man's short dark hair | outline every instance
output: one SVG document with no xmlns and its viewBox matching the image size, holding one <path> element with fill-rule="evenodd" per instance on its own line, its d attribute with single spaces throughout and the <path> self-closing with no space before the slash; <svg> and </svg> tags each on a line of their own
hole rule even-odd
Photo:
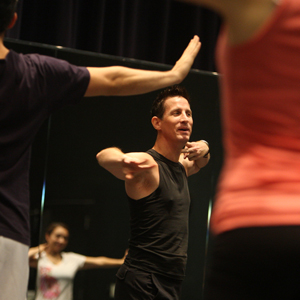
<svg viewBox="0 0 300 300">
<path fill-rule="evenodd" d="M 11 21 L 16 10 L 18 0 L 0 0 L 0 33 L 2 34 L 8 27 Z"/>
<path fill-rule="evenodd" d="M 162 119 L 165 109 L 164 103 L 168 98 L 173 97 L 180 96 L 184 98 L 190 103 L 190 99 L 187 90 L 182 86 L 177 85 L 173 85 L 173 86 L 167 88 L 158 94 L 157 98 L 154 101 L 152 105 L 151 112 L 151 117 L 156 116 L 161 119 Z"/>
</svg>

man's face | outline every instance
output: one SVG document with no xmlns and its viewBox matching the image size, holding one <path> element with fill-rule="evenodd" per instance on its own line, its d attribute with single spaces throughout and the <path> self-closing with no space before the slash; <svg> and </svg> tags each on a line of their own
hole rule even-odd
<svg viewBox="0 0 300 300">
<path fill-rule="evenodd" d="M 161 120 L 161 132 L 165 137 L 167 139 L 172 139 L 186 143 L 189 139 L 192 132 L 193 121 L 192 114 L 189 103 L 186 99 L 180 96 L 174 96 L 176 97 L 171 97 L 166 100 L 164 104 L 165 110 L 163 116 Z"/>
</svg>

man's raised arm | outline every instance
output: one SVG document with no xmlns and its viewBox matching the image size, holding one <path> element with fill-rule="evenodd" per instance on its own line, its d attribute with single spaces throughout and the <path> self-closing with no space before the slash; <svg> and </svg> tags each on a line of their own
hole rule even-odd
<svg viewBox="0 0 300 300">
<path fill-rule="evenodd" d="M 165 71 L 156 71 L 136 69 L 118 66 L 106 67 L 88 67 L 90 74 L 90 81 L 84 97 L 97 96 L 108 96 L 112 95 L 117 96 L 117 95 L 121 96 L 142 94 L 163 88 L 171 85 L 180 83 L 188 74 L 193 64 L 194 60 L 200 49 L 201 45 L 198 36 L 194 36 L 180 58 L 171 70 Z"/>
</svg>

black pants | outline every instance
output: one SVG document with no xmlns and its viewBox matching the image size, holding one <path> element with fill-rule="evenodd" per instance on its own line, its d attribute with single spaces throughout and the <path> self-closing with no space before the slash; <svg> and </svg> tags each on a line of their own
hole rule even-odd
<svg viewBox="0 0 300 300">
<path fill-rule="evenodd" d="M 115 290 L 115 300 L 120 300 L 179 300 L 181 291 L 182 280 L 178 280 L 170 278 L 157 274 L 145 272 L 134 268 L 130 268 L 124 265 L 122 265 L 117 273 L 117 278 Z"/>
<path fill-rule="evenodd" d="M 211 261 L 208 268 L 205 285 L 204 300 L 283 300 L 300 299 L 300 226 L 283 226 L 279 227 L 263 227 L 245 228 L 234 230 L 221 234 L 214 238 L 211 255 Z"/>
</svg>

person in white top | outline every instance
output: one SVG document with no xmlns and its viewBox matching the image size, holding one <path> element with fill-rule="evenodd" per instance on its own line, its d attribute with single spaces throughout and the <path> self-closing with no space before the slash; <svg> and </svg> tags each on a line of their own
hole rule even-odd
<svg viewBox="0 0 300 300">
<path fill-rule="evenodd" d="M 94 268 L 102 268 L 117 267 L 123 264 L 127 251 L 125 253 L 124 257 L 119 259 L 102 256 L 96 257 L 91 257 L 71 252 L 63 252 L 68 243 L 69 235 L 69 230 L 67 225 L 63 223 L 51 223 L 46 230 L 45 237 L 46 243 L 30 248 L 28 254 L 30 267 L 37 268 L 37 275 L 36 300 L 42 300 L 46 299 L 57 300 L 73 300 L 73 280 L 78 270 L 82 270 Z"/>
</svg>

